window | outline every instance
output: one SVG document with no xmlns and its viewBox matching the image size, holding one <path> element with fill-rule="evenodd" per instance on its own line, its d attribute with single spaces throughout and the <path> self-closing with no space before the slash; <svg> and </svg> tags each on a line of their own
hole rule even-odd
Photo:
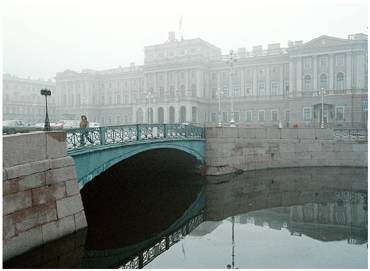
<svg viewBox="0 0 370 271">
<path fill-rule="evenodd" d="M 222 115 L 222 120 L 223 122 L 227 122 L 228 120 L 228 112 L 223 112 Z"/>
<path fill-rule="evenodd" d="M 245 95 L 247 96 L 251 94 L 252 93 L 251 90 L 251 85 L 249 84 L 247 84 L 245 88 Z"/>
<path fill-rule="evenodd" d="M 312 89 L 311 84 L 311 77 L 310 75 L 306 75 L 304 78 L 304 90 L 308 90 Z"/>
<path fill-rule="evenodd" d="M 343 90 L 344 88 L 344 74 L 342 73 L 338 73 L 336 79 L 336 86 L 338 90 Z"/>
<path fill-rule="evenodd" d="M 164 97 L 164 88 L 162 87 L 160 87 L 159 91 L 159 95 L 160 97 Z"/>
<path fill-rule="evenodd" d="M 217 92 L 216 88 L 212 88 L 212 98 L 215 99 L 217 98 Z"/>
<path fill-rule="evenodd" d="M 228 87 L 224 87 L 223 90 L 223 95 L 225 96 L 229 96 L 229 94 Z"/>
<path fill-rule="evenodd" d="M 344 64 L 344 55 L 342 54 L 338 55 L 336 55 L 336 66 L 343 66 Z"/>
<path fill-rule="evenodd" d="M 232 115 L 233 113 L 233 117 L 235 122 L 239 122 L 240 120 L 240 116 L 239 112 L 233 112 Z"/>
<path fill-rule="evenodd" d="M 286 80 L 285 82 L 285 95 L 288 96 L 289 96 L 289 84 Z"/>
<path fill-rule="evenodd" d="M 196 97 L 197 95 L 197 91 L 196 86 L 197 85 L 193 84 L 192 83 L 191 88 L 192 97 Z"/>
<path fill-rule="evenodd" d="M 319 58 L 319 62 L 320 68 L 324 69 L 327 68 L 328 64 L 328 57 L 326 56 L 322 56 Z"/>
<path fill-rule="evenodd" d="M 246 114 L 246 122 L 251 122 L 252 120 L 252 111 L 247 111 Z"/>
<path fill-rule="evenodd" d="M 343 121 L 344 119 L 344 107 L 342 106 L 338 106 L 337 108 L 336 106 L 335 116 L 337 121 Z"/>
<path fill-rule="evenodd" d="M 271 120 L 273 121 L 277 121 L 278 119 L 278 111 L 276 110 L 272 110 L 271 113 Z"/>
<path fill-rule="evenodd" d="M 216 122 L 216 114 L 217 113 L 213 112 L 211 114 L 211 122 Z"/>
<path fill-rule="evenodd" d="M 265 111 L 264 110 L 260 110 L 258 113 L 258 119 L 260 122 L 264 122 L 265 120 Z"/>
<path fill-rule="evenodd" d="M 185 87 L 186 86 L 182 85 L 180 87 L 180 96 L 183 97 L 185 96 Z"/>
<path fill-rule="evenodd" d="M 320 77 L 320 89 L 327 89 L 327 75 L 325 74 L 321 74 Z"/>
<path fill-rule="evenodd" d="M 273 82 L 272 84 L 271 82 L 271 96 L 277 96 L 279 91 L 279 84 L 277 82 Z"/>
<path fill-rule="evenodd" d="M 120 95 L 117 95 L 116 98 L 116 104 L 120 104 L 121 102 L 121 100 Z"/>
<path fill-rule="evenodd" d="M 312 117 L 311 110 L 311 108 L 303 108 L 303 120 L 306 121 L 311 121 Z"/>
<path fill-rule="evenodd" d="M 288 123 L 290 120 L 290 111 L 286 111 L 285 114 L 285 119 Z"/>
<path fill-rule="evenodd" d="M 265 84 L 264 82 L 260 82 L 258 86 L 258 96 L 265 96 Z"/>
<path fill-rule="evenodd" d="M 304 69 L 311 69 L 312 65 L 312 58 L 310 57 L 306 57 L 308 58 L 304 58 L 303 61 L 304 65 Z"/>
<path fill-rule="evenodd" d="M 169 95 L 170 97 L 174 97 L 175 95 L 174 96 L 175 93 L 173 84 L 171 87 L 170 85 L 170 91 Z"/>
<path fill-rule="evenodd" d="M 238 87 L 234 87 L 234 94 L 233 92 L 234 95 L 232 96 L 236 97 L 240 96 L 240 88 Z"/>
</svg>

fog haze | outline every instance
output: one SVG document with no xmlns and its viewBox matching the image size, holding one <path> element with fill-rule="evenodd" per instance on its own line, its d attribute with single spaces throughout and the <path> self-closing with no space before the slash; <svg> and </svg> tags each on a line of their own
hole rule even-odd
<svg viewBox="0 0 370 271">
<path fill-rule="evenodd" d="M 179 22 L 181 17 L 184 38 L 201 38 L 221 48 L 224 54 L 233 48 L 244 47 L 248 49 L 255 45 L 262 45 L 266 47 L 268 43 L 280 43 L 284 48 L 289 40 L 300 40 L 307 41 L 324 34 L 338 37 L 347 38 L 347 34 L 362 32 L 367 34 L 367 1 L 356 0 L 348 1 L 236 1 L 198 1 L 194 0 L 184 1 L 119 1 L 109 0 L 105 1 L 37 0 L 6 0 L 3 4 L 3 51 L 4 59 L 3 72 L 14 74 L 21 77 L 42 78 L 46 79 L 55 76 L 55 73 L 67 69 L 79 71 L 84 68 L 97 69 L 106 69 L 122 66 L 128 66 L 130 62 L 143 65 L 143 46 L 161 43 L 167 40 L 167 33 L 174 30 L 179 38 Z"/>
</svg>

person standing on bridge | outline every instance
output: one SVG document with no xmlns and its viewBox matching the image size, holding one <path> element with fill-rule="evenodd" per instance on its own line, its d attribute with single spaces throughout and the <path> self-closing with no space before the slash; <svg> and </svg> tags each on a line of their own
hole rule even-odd
<svg viewBox="0 0 370 271">
<path fill-rule="evenodd" d="M 85 138 L 92 144 L 94 143 L 92 139 L 88 136 L 88 130 L 85 129 L 88 128 L 89 128 L 89 123 L 86 116 L 82 114 L 80 124 L 80 128 L 84 130 L 81 131 L 80 140 L 80 142 L 82 146 L 85 145 Z"/>
</svg>

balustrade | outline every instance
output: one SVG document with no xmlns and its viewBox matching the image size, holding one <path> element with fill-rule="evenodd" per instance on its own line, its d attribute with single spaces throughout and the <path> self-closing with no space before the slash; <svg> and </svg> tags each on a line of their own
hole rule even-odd
<svg viewBox="0 0 370 271">
<path fill-rule="evenodd" d="M 110 126 L 95 128 L 84 128 L 67 129 L 67 149 L 69 150 L 82 148 L 92 146 L 116 144 L 126 144 L 134 142 L 143 141 L 165 139 L 175 139 L 204 138 L 204 128 L 186 124 L 139 124 L 135 125 Z"/>
</svg>

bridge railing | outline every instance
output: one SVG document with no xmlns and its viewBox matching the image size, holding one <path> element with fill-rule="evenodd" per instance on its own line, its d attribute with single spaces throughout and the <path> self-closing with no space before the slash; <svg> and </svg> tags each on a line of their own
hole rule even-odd
<svg viewBox="0 0 370 271">
<path fill-rule="evenodd" d="M 82 148 L 88 146 L 116 144 L 123 144 L 138 141 L 142 141 L 164 139 L 176 139 L 199 138 L 204 138 L 204 128 L 186 124 L 138 124 L 134 125 L 111 126 L 95 128 L 79 128 L 69 129 L 66 131 L 67 135 L 67 150 Z"/>
<path fill-rule="evenodd" d="M 367 141 L 368 137 L 367 133 L 367 129 L 355 129 L 352 128 L 348 129 L 334 129 L 334 133 L 336 138 L 338 139 L 347 140 L 354 140 Z"/>
</svg>

